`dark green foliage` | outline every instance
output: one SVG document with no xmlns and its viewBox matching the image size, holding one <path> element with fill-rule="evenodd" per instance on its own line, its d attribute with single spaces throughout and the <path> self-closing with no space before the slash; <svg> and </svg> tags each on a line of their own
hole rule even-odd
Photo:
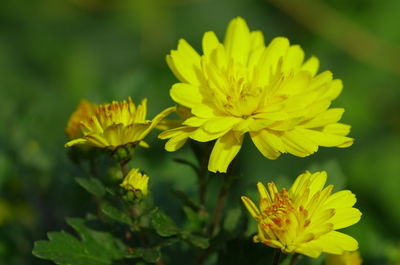
<svg viewBox="0 0 400 265">
<path fill-rule="evenodd" d="M 107 265 L 112 264 L 113 261 L 121 259 L 125 256 L 126 250 L 123 244 L 120 240 L 115 238 L 112 234 L 105 232 L 93 230 L 85 226 L 83 219 L 74 218 L 70 218 L 66 220 L 70 226 L 78 233 L 80 240 L 65 231 L 48 233 L 49 241 L 37 241 L 34 246 L 33 253 L 36 256 L 45 259 L 53 260 L 56 264 L 65 265 Z"/>
</svg>

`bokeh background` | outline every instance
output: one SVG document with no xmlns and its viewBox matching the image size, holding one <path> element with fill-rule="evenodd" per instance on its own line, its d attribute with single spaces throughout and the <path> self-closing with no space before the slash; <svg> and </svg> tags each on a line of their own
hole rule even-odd
<svg viewBox="0 0 400 265">
<path fill-rule="evenodd" d="M 25 264 L 52 264 L 31 255 L 34 240 L 46 239 L 46 232 L 68 228 L 63 218 L 82 216 L 93 208 L 93 199 L 75 183 L 74 177 L 88 174 L 86 166 L 71 162 L 64 146 L 66 139 L 64 129 L 69 116 L 83 98 L 99 103 L 124 99 L 131 95 L 136 102 L 147 96 L 149 100 L 150 116 L 173 104 L 168 92 L 175 79 L 165 63 L 165 55 L 176 46 L 179 38 L 184 38 L 200 51 L 202 33 L 213 29 L 222 40 L 229 19 L 240 15 L 246 19 L 251 29 L 263 30 L 267 42 L 277 36 L 287 36 L 292 43 L 300 44 L 308 56 L 315 55 L 321 59 L 321 70 L 330 70 L 344 82 L 344 91 L 333 105 L 346 108 L 343 122 L 353 125 L 351 134 L 356 140 L 353 146 L 347 149 L 321 148 L 317 154 L 304 159 L 284 155 L 276 161 L 269 161 L 263 158 L 248 139 L 239 155 L 241 177 L 230 195 L 228 209 L 242 209 L 238 198 L 241 193 L 255 197 L 255 182 L 274 180 L 283 185 L 288 184 L 300 173 L 307 169 L 328 171 L 330 183 L 334 183 L 338 189 L 348 188 L 358 195 L 358 206 L 364 214 L 360 223 L 345 231 L 358 239 L 365 264 L 400 264 L 400 18 L 400 1 L 352 0 L 224 0 L 218 1 L 198 0 L 1 0 L 0 6 L 0 264 L 16 265 Z M 193 157 L 188 146 L 175 153 L 163 152 L 163 145 L 154 132 L 149 139 L 152 148 L 139 150 L 132 164 L 147 171 L 151 177 L 151 187 L 156 200 L 165 211 L 179 219 L 182 214 L 178 204 L 168 190 L 172 187 L 196 196 L 195 175 L 186 166 L 174 163 L 172 158 Z M 271 262 L 258 257 L 258 261 L 264 264 Z M 248 230 L 249 237 L 256 230 Z"/>
</svg>

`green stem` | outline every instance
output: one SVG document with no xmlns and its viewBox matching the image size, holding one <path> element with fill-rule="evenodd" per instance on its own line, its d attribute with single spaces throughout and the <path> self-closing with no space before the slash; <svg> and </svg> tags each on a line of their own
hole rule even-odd
<svg viewBox="0 0 400 265">
<path fill-rule="evenodd" d="M 228 194 L 229 189 L 231 185 L 231 179 L 230 177 L 227 173 L 224 177 L 224 181 L 220 189 L 217 201 L 210 225 L 208 229 L 207 234 L 212 237 L 215 231 L 215 230 L 219 225 L 222 214 L 225 204 L 226 198 Z"/>
<path fill-rule="evenodd" d="M 129 172 L 129 170 L 128 166 L 129 160 L 123 160 L 119 161 L 119 162 L 121 169 L 121 171 L 124 178 Z"/>
<path fill-rule="evenodd" d="M 224 176 L 224 180 L 219 192 L 218 198 L 210 225 L 207 231 L 207 235 L 212 236 L 213 236 L 214 233 L 216 229 L 220 224 L 220 221 L 225 204 L 226 199 L 233 180 L 233 172 L 236 165 L 237 159 L 234 159 L 231 163 L 227 171 Z"/>
<path fill-rule="evenodd" d="M 280 261 L 281 251 L 280 249 L 277 249 L 275 253 L 273 258 L 272 265 L 279 265 Z"/>
</svg>

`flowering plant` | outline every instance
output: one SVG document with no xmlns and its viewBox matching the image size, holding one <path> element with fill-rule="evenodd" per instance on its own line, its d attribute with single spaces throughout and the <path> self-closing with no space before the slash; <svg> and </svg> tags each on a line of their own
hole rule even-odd
<svg viewBox="0 0 400 265">
<path fill-rule="evenodd" d="M 308 171 L 298 176 L 290 188 L 278 190 L 274 181 L 264 185 L 265 179 L 261 179 L 257 186 L 260 199 L 257 206 L 248 196 L 241 196 L 244 207 L 240 203 L 239 197 L 229 198 L 228 193 L 240 184 L 239 171 L 233 162 L 243 143 L 244 138 L 247 134 L 263 156 L 274 161 L 284 152 L 299 157 L 310 156 L 320 147 L 350 147 L 354 140 L 348 136 L 351 127 L 340 122 L 344 108 L 329 108 L 333 100 L 342 92 L 342 81 L 333 78 L 329 70 L 318 74 L 319 62 L 315 56 L 304 61 L 304 51 L 297 45 L 290 45 L 286 38 L 278 37 L 265 46 L 263 34 L 258 31 L 250 31 L 243 18 L 235 18 L 229 23 L 224 42 L 220 42 L 213 31 L 203 35 L 203 55 L 198 54 L 185 40 L 179 40 L 178 48 L 167 55 L 167 63 L 180 82 L 173 85 L 170 91 L 171 98 L 180 106 L 166 108 L 151 120 L 147 119 L 147 99 L 135 106 L 132 99 L 97 105 L 84 100 L 72 115 L 66 129 L 69 139 L 65 147 L 86 146 L 97 151 L 88 155 L 89 177 L 76 178 L 77 183 L 95 197 L 96 213 L 88 213 L 85 218 L 71 218 L 66 221 L 80 235 L 80 240 L 66 232 L 48 233 L 49 240 L 36 241 L 33 252 L 35 256 L 64 265 L 100 265 L 142 263 L 173 264 L 181 257 L 175 253 L 185 253 L 195 265 L 215 263 L 215 257 L 222 264 L 229 264 L 227 256 L 238 254 L 231 247 L 233 241 L 252 242 L 264 244 L 262 259 L 271 257 L 270 249 L 277 249 L 272 262 L 276 265 L 281 261 L 280 254 L 290 255 L 291 265 L 295 264 L 300 254 L 314 259 L 325 253 L 342 256 L 359 248 L 356 238 L 336 230 L 353 225 L 361 219 L 361 212 L 355 208 L 356 197 L 350 190 L 333 191 L 333 185 L 325 186 L 328 174 L 324 171 L 312 173 Z M 182 204 L 184 220 L 176 222 L 160 208 L 151 184 L 161 182 L 161 176 L 146 173 L 157 167 L 156 163 L 139 168 L 131 166 L 141 161 L 133 151 L 137 146 L 150 147 L 145 140 L 153 129 L 163 130 L 158 138 L 168 139 L 165 146 L 166 151 L 176 151 L 189 140 L 197 161 L 175 158 L 176 162 L 190 166 L 198 176 L 198 202 L 184 192 L 174 189 L 173 193 Z M 219 181 L 221 186 L 216 197 L 209 189 L 212 181 Z M 171 121 L 164 118 L 175 111 L 181 119 Z M 112 162 L 102 164 L 100 157 L 110 155 Z M 234 206 L 232 211 L 226 211 L 227 198 Z M 246 208 L 255 222 L 247 219 Z M 167 200 L 163 189 L 162 200 Z M 77 148 L 78 153 L 86 150 Z M 212 146 L 203 142 L 212 142 Z"/>
</svg>

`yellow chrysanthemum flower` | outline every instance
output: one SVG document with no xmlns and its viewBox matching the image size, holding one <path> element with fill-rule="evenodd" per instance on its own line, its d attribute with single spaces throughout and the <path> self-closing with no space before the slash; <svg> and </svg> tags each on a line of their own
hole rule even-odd
<svg viewBox="0 0 400 265">
<path fill-rule="evenodd" d="M 263 34 L 258 31 L 250 31 L 245 21 L 240 17 L 232 20 L 227 29 L 224 42 L 220 42 L 214 32 L 205 32 L 203 39 L 203 55 L 199 55 L 185 40 L 181 39 L 176 50 L 172 50 L 167 57 L 168 65 L 181 83 L 174 84 L 169 92 L 174 101 L 190 109 L 192 116 L 184 121 L 182 126 L 162 133 L 159 137 L 163 139 L 169 139 L 165 147 L 167 151 L 174 151 L 180 148 L 188 138 L 201 142 L 216 140 L 208 165 L 210 171 L 226 172 L 228 166 L 239 151 L 245 134 L 249 133 L 253 142 L 263 155 L 270 159 L 276 159 L 282 153 L 288 153 L 301 157 L 305 157 L 317 151 L 319 146 L 332 147 L 349 147 L 354 139 L 346 137 L 350 130 L 350 126 L 338 122 L 345 110 L 341 108 L 329 108 L 332 101 L 342 92 L 342 81 L 332 78 L 332 73 L 328 71 L 317 74 L 320 62 L 314 56 L 304 62 L 304 51 L 297 45 L 290 45 L 288 39 L 281 37 L 274 38 L 269 45 L 265 46 Z"/>
<path fill-rule="evenodd" d="M 360 220 L 361 212 L 352 206 L 356 203 L 355 195 L 348 190 L 341 191 L 331 194 L 334 185 L 324 186 L 328 175 L 324 171 L 314 173 L 306 172 L 297 177 L 289 192 L 285 189 L 279 191 L 273 182 L 268 183 L 268 191 L 262 183 L 257 184 L 258 191 L 260 196 L 259 208 L 247 197 L 242 196 L 242 200 L 250 213 L 258 223 L 258 234 L 254 236 L 254 242 L 259 242 L 274 248 L 279 248 L 285 253 L 299 253 L 314 258 L 318 257 L 322 252 L 339 255 L 346 251 L 354 251 L 358 249 L 358 242 L 352 237 L 335 230 L 347 227 L 356 223 Z"/>
<path fill-rule="evenodd" d="M 147 108 L 147 100 L 145 99 L 136 107 L 131 98 L 126 101 L 120 102 L 114 101 L 110 104 L 99 105 L 96 109 L 94 115 L 85 120 L 80 121 L 83 137 L 69 141 L 66 145 L 68 147 L 79 144 L 85 144 L 103 148 L 107 148 L 113 150 L 121 146 L 130 145 L 135 145 L 139 144 L 143 146 L 148 146 L 143 140 L 152 129 L 167 115 L 175 110 L 175 107 L 171 107 L 164 110 L 160 113 L 152 120 L 146 120 Z"/>
<path fill-rule="evenodd" d="M 141 194 L 141 196 L 147 196 L 148 192 L 148 186 L 149 176 L 145 174 L 142 174 L 139 169 L 136 168 L 131 170 L 124 179 L 122 183 L 119 185 L 127 191 L 131 191 L 137 195 L 139 191 Z"/>
<path fill-rule="evenodd" d="M 74 111 L 70 117 L 66 127 L 65 132 L 70 140 L 79 138 L 83 136 L 82 132 L 80 128 L 81 124 L 81 121 L 85 120 L 94 115 L 97 107 L 97 105 L 90 102 L 86 100 L 82 100 L 81 102 L 75 111 Z"/>
<path fill-rule="evenodd" d="M 362 261 L 359 251 L 349 252 L 345 251 L 342 255 L 328 255 L 326 259 L 324 264 L 327 265 L 361 265 L 362 263 Z"/>
</svg>

